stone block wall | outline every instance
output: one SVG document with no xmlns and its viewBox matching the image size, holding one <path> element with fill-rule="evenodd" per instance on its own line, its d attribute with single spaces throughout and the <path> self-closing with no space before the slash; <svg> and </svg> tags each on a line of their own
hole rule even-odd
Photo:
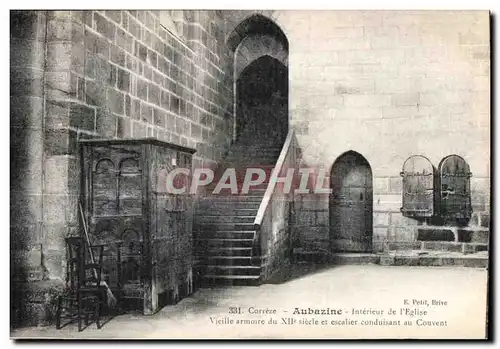
<svg viewBox="0 0 500 349">
<path fill-rule="evenodd" d="M 43 264 L 43 252 L 47 236 L 44 224 L 44 151 L 44 86 L 43 82 L 45 63 L 46 17 L 45 13 L 33 11 L 11 11 L 10 16 L 11 29 L 10 44 L 10 107 L 11 111 L 10 122 L 10 136 L 11 142 L 10 153 L 11 163 L 10 186 L 10 237 L 11 323 L 18 324 L 23 314 L 35 314 L 41 310 L 35 304 L 28 306 L 24 300 L 34 298 L 20 286 L 28 281 L 42 280 L 46 277 L 47 271 Z"/>
<path fill-rule="evenodd" d="M 84 138 L 131 138 L 150 137 L 197 149 L 192 166 L 214 166 L 230 145 L 233 133 L 232 98 L 233 91 L 232 58 L 224 44 L 225 22 L 217 11 L 11 11 L 11 18 L 11 236 L 12 276 L 22 282 L 62 281 L 65 277 L 64 237 L 78 233 L 78 198 L 80 194 L 78 140 Z M 43 282 L 43 288 L 52 288 L 51 283 Z"/>
<path fill-rule="evenodd" d="M 384 241 L 410 241 L 414 239 L 416 221 L 402 217 L 399 210 L 402 203 L 402 181 L 399 174 L 408 156 L 421 154 L 429 158 L 436 168 L 445 155 L 456 154 L 462 156 L 470 166 L 473 175 L 471 179 L 473 212 L 472 225 L 485 225 L 489 222 L 490 180 L 490 82 L 489 13 L 484 11 L 274 11 L 273 17 L 289 39 L 290 113 L 290 125 L 296 130 L 306 166 L 329 170 L 337 158 L 346 151 L 354 150 L 367 159 L 373 172 L 373 226 L 375 250 L 381 250 Z M 328 248 L 328 196 L 320 195 L 301 198 L 297 205 L 295 240 L 300 247 L 318 250 Z M 326 178 L 323 186 L 328 187 L 330 179 Z"/>
<path fill-rule="evenodd" d="M 290 200 L 285 196 L 271 198 L 270 205 L 271 205 L 262 223 L 260 230 L 262 247 L 261 252 L 264 259 L 264 264 L 261 277 L 265 281 L 278 280 L 286 278 L 290 271 L 290 257 L 292 253 L 290 211 L 292 208 Z"/>
</svg>

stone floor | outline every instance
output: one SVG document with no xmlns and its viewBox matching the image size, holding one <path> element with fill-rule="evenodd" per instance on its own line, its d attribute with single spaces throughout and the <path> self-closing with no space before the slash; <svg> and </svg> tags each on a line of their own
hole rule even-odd
<svg viewBox="0 0 500 349">
<path fill-rule="evenodd" d="M 111 319 L 98 331 L 93 324 L 80 333 L 73 324 L 57 330 L 53 327 L 27 328 L 11 331 L 11 338 L 92 338 L 96 339 L 115 338 L 167 339 L 182 338 L 393 338 L 485 338 L 487 270 L 476 268 L 421 267 L 366 265 L 324 266 L 305 264 L 295 268 L 290 279 L 285 282 L 254 287 L 237 287 L 202 289 L 176 305 L 166 307 L 153 316 L 143 316 L 139 314 L 126 314 Z M 293 315 L 294 308 L 327 308 L 344 311 L 342 315 Z M 378 319 L 385 324 L 360 324 L 362 320 L 376 320 L 376 315 L 356 315 L 354 309 L 384 310 Z M 276 314 L 249 314 L 249 307 L 276 310 Z M 421 314 L 413 316 L 399 314 L 401 308 L 407 308 Z M 417 319 L 435 322 L 430 326 L 417 326 Z M 229 314 L 231 307 L 240 307 L 242 314 Z M 447 305 L 435 306 L 431 305 L 432 300 L 445 301 Z M 400 320 L 400 326 L 388 325 L 387 320 Z M 398 315 L 388 315 L 389 308 L 395 309 Z M 413 325 L 403 325 L 404 320 L 411 320 Z M 211 323 L 216 316 L 220 324 Z M 422 304 L 421 300 L 427 300 L 429 305 Z M 332 319 L 341 321 L 332 325 Z M 427 311 L 428 315 L 422 315 L 421 311 Z M 296 323 L 285 325 L 283 321 Z M 436 326 L 445 322 L 447 326 Z M 277 324 L 269 323 L 272 318 Z M 410 304 L 405 306 L 405 298 Z M 244 324 L 236 323 L 244 319 Z"/>
</svg>

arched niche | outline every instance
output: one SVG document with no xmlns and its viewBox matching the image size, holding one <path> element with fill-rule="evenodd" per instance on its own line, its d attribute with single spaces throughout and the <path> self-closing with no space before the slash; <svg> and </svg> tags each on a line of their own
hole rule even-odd
<svg viewBox="0 0 500 349">
<path fill-rule="evenodd" d="M 94 215 L 99 216 L 111 216 L 116 214 L 117 204 L 117 186 L 115 165 L 114 165 L 113 161 L 107 158 L 103 158 L 96 161 L 93 167 L 92 182 L 92 203 Z"/>
<path fill-rule="evenodd" d="M 119 195 L 118 199 L 119 203 L 119 214 L 124 215 L 140 215 L 142 212 L 142 177 L 139 162 L 136 158 L 125 158 L 120 162 L 119 169 Z"/>
</svg>

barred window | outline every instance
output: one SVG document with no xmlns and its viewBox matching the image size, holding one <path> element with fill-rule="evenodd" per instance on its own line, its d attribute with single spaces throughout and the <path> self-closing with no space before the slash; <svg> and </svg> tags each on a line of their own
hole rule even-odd
<svg viewBox="0 0 500 349">
<path fill-rule="evenodd" d="M 430 161 L 425 157 L 420 155 L 415 155 L 410 157 L 405 161 L 401 175 L 403 178 L 403 196 L 401 212 L 407 217 L 432 217 L 434 214 L 435 190 L 435 180 L 436 172 L 434 167 Z"/>
<path fill-rule="evenodd" d="M 472 176 L 469 165 L 463 158 L 457 155 L 450 155 L 441 160 L 439 167 L 440 189 L 440 198 L 439 213 L 443 218 L 452 219 L 470 219 L 472 211 L 470 189 L 470 177 Z"/>
</svg>

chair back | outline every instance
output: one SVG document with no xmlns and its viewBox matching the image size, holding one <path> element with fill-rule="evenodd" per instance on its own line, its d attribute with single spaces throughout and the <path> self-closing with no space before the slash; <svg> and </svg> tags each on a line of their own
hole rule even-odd
<svg viewBox="0 0 500 349">
<path fill-rule="evenodd" d="M 94 245 L 90 246 L 86 244 L 83 254 L 83 262 L 81 270 L 80 283 L 80 287 L 94 287 L 100 285 L 102 280 L 103 266 L 104 245 Z"/>
</svg>

